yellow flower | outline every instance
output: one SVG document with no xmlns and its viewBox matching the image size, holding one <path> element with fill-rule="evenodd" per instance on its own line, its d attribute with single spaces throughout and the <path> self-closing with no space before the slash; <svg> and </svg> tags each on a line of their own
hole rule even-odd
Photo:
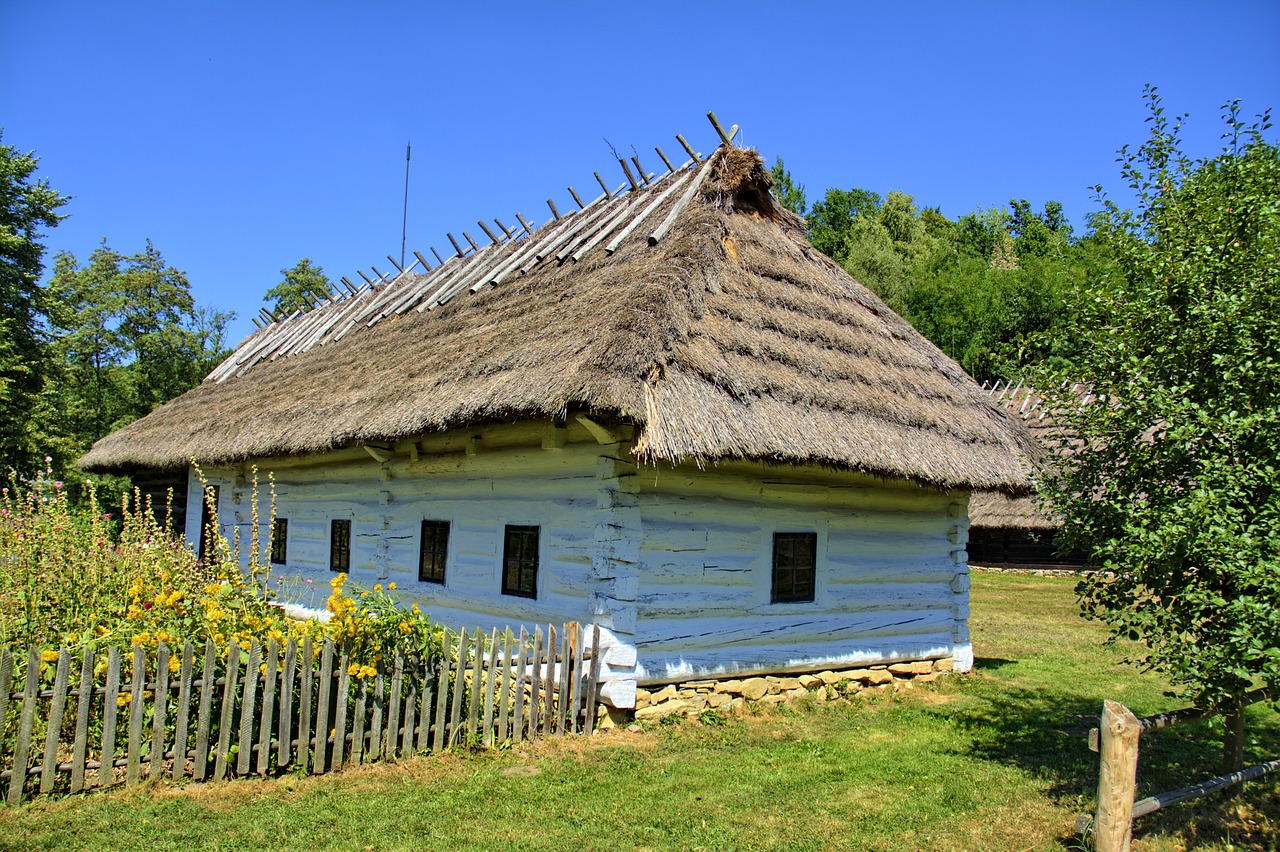
<svg viewBox="0 0 1280 852">
<path fill-rule="evenodd" d="M 352 676 L 358 676 L 361 670 L 360 664 L 356 663 L 352 663 L 348 669 L 348 674 Z"/>
<path fill-rule="evenodd" d="M 411 612 L 415 615 L 420 615 L 421 613 L 418 603 L 414 603 L 411 608 Z"/>
<path fill-rule="evenodd" d="M 55 650 L 44 650 L 41 655 L 41 659 L 45 662 L 56 662 L 59 658 L 59 652 Z"/>
<path fill-rule="evenodd" d="M 181 662 L 180 658 L 176 656 L 172 656 L 169 660 L 168 666 L 170 673 L 177 674 L 179 671 L 181 666 Z"/>
<path fill-rule="evenodd" d="M 388 586 L 388 590 L 394 590 L 397 588 L 396 584 L 393 580 Z"/>
<path fill-rule="evenodd" d="M 375 585 L 373 588 L 374 592 L 383 592 L 383 587 L 381 583 Z"/>
<path fill-rule="evenodd" d="M 120 693 L 117 698 L 117 706 L 126 706 L 130 704 L 131 700 L 131 693 Z"/>
</svg>

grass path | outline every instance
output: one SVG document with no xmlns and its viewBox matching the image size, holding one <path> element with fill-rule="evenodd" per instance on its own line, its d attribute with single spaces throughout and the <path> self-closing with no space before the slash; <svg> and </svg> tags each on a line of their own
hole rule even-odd
<svg viewBox="0 0 1280 852">
<path fill-rule="evenodd" d="M 588 741 L 572 738 L 486 753 L 457 753 L 328 776 L 171 787 L 158 786 L 39 802 L 0 812 L 0 848 L 27 849 L 488 849 L 728 849 L 1025 850 L 1078 848 L 1070 833 L 1075 814 L 1091 809 L 1097 757 L 1058 729 L 1083 723 L 1074 717 L 1097 713 L 1104 697 L 1117 698 L 1142 715 L 1179 706 L 1162 681 L 1122 663 L 1124 649 L 1101 649 L 1102 630 L 1076 617 L 1070 581 L 1047 578 L 976 574 L 971 600 L 977 671 L 901 693 L 729 720 L 659 726 L 642 734 L 611 732 Z M 1280 786 L 1256 783 L 1235 800 L 1209 799 L 1142 820 L 1135 850 L 1275 848 L 1280 831 Z M 1220 736 L 1202 723 L 1143 739 L 1140 796 L 1215 774 Z M 1280 755 L 1280 725 L 1274 710 L 1254 707 L 1250 759 Z"/>
</svg>

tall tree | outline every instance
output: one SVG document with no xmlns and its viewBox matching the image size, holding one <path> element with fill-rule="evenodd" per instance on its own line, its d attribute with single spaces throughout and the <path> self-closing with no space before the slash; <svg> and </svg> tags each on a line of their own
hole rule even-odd
<svg viewBox="0 0 1280 852">
<path fill-rule="evenodd" d="M 330 298 L 333 292 L 332 284 L 320 266 L 314 265 L 310 259 L 303 257 L 294 267 L 280 270 L 284 279 L 264 294 L 264 302 L 268 304 L 270 312 L 286 316 L 298 310 L 307 310 L 313 306 Z"/>
<path fill-rule="evenodd" d="M 1266 137 L 1268 116 L 1251 125 L 1241 120 L 1238 102 L 1224 106 L 1228 145 L 1219 156 L 1195 162 L 1183 153 L 1178 133 L 1183 119 L 1169 119 L 1155 89 L 1147 88 L 1150 134 L 1137 150 L 1121 149 L 1122 174 L 1137 202 L 1132 212 L 1107 199 L 1094 225 L 1116 259 L 1114 270 L 1090 296 L 1094 315 L 1082 323 L 1089 344 L 1071 377 L 1092 383 L 1097 403 L 1060 406 L 1065 427 L 1077 434 L 1081 450 L 1044 476 L 1041 493 L 1064 516 L 1066 544 L 1084 547 L 1102 569 L 1077 587 L 1085 614 L 1109 623 L 1113 638 L 1128 637 L 1143 642 L 1142 663 L 1165 674 L 1196 700 L 1227 711 L 1226 767 L 1240 768 L 1243 739 L 1242 695 L 1256 680 L 1280 688 L 1280 349 L 1280 148 Z"/>
<path fill-rule="evenodd" d="M 44 302 L 38 280 L 43 272 L 44 247 L 40 230 L 56 226 L 62 217 L 57 211 L 69 200 L 50 188 L 47 179 L 33 179 L 39 161 L 32 152 L 24 154 L 11 146 L 0 144 L 0 475 L 9 467 L 30 472 L 39 454 L 30 431 L 31 411 L 43 384 L 45 352 L 39 324 Z"/>
<path fill-rule="evenodd" d="M 782 206 L 803 217 L 806 211 L 807 204 L 804 185 L 795 183 L 789 171 L 785 167 L 782 159 L 779 155 L 771 169 L 773 181 L 773 193 Z"/>
</svg>

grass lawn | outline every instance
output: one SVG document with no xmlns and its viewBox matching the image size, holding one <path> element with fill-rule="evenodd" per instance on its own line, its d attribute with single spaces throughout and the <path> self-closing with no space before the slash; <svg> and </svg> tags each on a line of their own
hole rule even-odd
<svg viewBox="0 0 1280 852">
<path fill-rule="evenodd" d="M 455 849 L 731 849 L 1024 850 L 1081 848 L 1071 829 L 1076 814 L 1091 810 L 1098 763 L 1083 741 L 1058 729 L 1088 724 L 1077 717 L 1099 713 L 1103 698 L 1118 699 L 1142 715 L 1183 706 L 1161 680 L 1123 663 L 1124 649 L 1102 649 L 1103 630 L 1076 617 L 1071 580 L 978 573 L 972 590 L 973 638 L 978 660 L 975 673 L 892 694 L 731 719 L 661 725 L 643 733 L 609 732 L 591 739 L 572 738 L 486 753 L 457 753 L 328 775 L 175 787 L 153 786 L 0 808 L 0 849 Z M 1134 849 L 1274 849 L 1280 841 L 1280 784 L 1256 783 L 1235 799 L 1209 797 L 1140 819 Z M 1222 739 L 1211 723 L 1197 723 L 1142 738 L 1140 797 L 1216 775 Z M 1256 704 L 1250 716 L 1248 763 L 1280 755 L 1280 714 Z"/>
</svg>

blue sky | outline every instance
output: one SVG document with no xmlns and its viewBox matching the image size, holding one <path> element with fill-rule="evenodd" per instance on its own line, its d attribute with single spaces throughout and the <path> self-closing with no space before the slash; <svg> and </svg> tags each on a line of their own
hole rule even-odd
<svg viewBox="0 0 1280 852">
<path fill-rule="evenodd" d="M 596 169 L 615 185 L 623 178 L 604 140 L 655 168 L 654 144 L 675 158 L 678 131 L 704 152 L 716 143 L 705 113 L 712 109 L 770 161 L 779 154 L 812 200 L 828 187 L 904 190 L 951 217 L 1018 198 L 1061 201 L 1078 228 L 1092 208 L 1092 184 L 1121 189 L 1114 151 L 1143 137 L 1142 85 L 1157 84 L 1171 112 L 1190 112 L 1186 147 L 1199 156 L 1217 150 L 1222 102 L 1241 97 L 1248 115 L 1280 104 L 1280 2 L 668 3 L 82 3 L 0 0 L 0 122 L 6 143 L 41 156 L 40 174 L 73 199 L 46 244 L 85 259 L 103 237 L 119 252 L 137 252 L 149 237 L 172 265 L 187 272 L 198 303 L 238 312 L 231 343 L 253 330 L 249 320 L 283 268 L 308 255 L 334 279 L 399 257 L 406 141 L 412 140 L 408 248 L 447 250 L 446 231 L 479 233 L 476 218 L 546 221 L 548 196 L 563 209 L 572 205 L 566 185 L 594 198 Z"/>
</svg>

